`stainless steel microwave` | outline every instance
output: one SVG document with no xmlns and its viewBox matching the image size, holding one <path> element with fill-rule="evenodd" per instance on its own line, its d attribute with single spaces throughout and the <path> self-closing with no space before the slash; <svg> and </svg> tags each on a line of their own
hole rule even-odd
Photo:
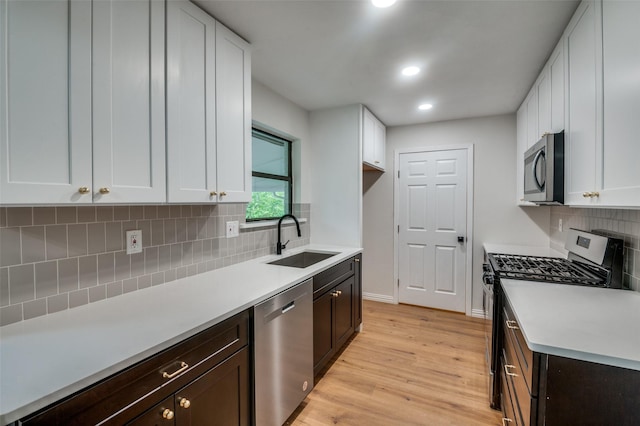
<svg viewBox="0 0 640 426">
<path fill-rule="evenodd" d="M 564 132 L 558 133 L 547 133 L 535 144 L 524 153 L 524 200 L 539 204 L 559 205 L 564 203 Z"/>
</svg>

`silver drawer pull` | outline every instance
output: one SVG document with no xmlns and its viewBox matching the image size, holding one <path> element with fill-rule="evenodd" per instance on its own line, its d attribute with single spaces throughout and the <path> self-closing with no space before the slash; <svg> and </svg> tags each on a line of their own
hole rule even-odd
<svg viewBox="0 0 640 426">
<path fill-rule="evenodd" d="M 516 366 L 506 364 L 508 365 L 504 365 L 505 374 L 508 376 L 517 377 L 518 375 L 509 371 L 509 369 L 516 369 Z"/>
<path fill-rule="evenodd" d="M 503 417 L 502 420 L 502 422 L 503 426 L 507 426 L 507 423 L 510 423 L 514 421 L 508 418 Z"/>
<path fill-rule="evenodd" d="M 505 323 L 507 328 L 510 329 L 519 330 L 519 327 L 517 326 L 517 322 L 513 320 L 507 320 Z"/>
<path fill-rule="evenodd" d="M 180 363 L 181 368 L 170 374 L 166 372 L 163 372 L 162 376 L 165 378 L 169 379 L 173 378 L 184 371 L 189 368 L 189 365 L 187 363 L 183 362 Z"/>
</svg>

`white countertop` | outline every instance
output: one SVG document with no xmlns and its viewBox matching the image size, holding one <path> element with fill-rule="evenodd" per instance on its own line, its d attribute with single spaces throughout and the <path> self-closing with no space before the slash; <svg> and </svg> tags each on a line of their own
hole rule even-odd
<svg viewBox="0 0 640 426">
<path fill-rule="evenodd" d="M 541 246 L 528 246 L 504 244 L 484 243 L 483 246 L 486 253 L 503 254 L 510 254 L 528 256 L 536 256 L 551 257 L 566 258 L 566 254 L 557 251 L 549 247 Z"/>
<path fill-rule="evenodd" d="M 284 257 L 304 250 L 335 252 L 340 253 L 305 269 L 265 264 L 280 256 L 273 255 L 260 258 L 64 311 L 0 327 L 0 425 L 12 422 L 136 363 L 244 310 L 362 251 L 360 248 L 311 245 L 284 252 Z"/>
<path fill-rule="evenodd" d="M 640 293 L 630 291 L 515 280 L 503 279 L 501 284 L 526 340 L 528 347 L 533 351 L 636 370 L 640 370 L 640 334 L 637 329 L 640 324 Z"/>
</svg>

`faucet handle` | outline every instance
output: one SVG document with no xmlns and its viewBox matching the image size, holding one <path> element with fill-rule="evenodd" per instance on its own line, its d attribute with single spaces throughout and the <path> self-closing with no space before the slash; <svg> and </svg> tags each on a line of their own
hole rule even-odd
<svg viewBox="0 0 640 426">
<path fill-rule="evenodd" d="M 286 245 L 291 241 L 289 240 L 285 241 L 287 242 L 281 244 L 281 249 L 286 249 Z"/>
</svg>

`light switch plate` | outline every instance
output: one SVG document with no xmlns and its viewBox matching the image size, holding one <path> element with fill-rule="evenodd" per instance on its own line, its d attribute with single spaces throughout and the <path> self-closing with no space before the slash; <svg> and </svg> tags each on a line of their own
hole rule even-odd
<svg viewBox="0 0 640 426">
<path fill-rule="evenodd" d="M 226 222 L 226 238 L 238 237 L 239 235 L 239 222 L 237 221 L 228 221 L 230 222 Z"/>
<path fill-rule="evenodd" d="M 142 252 L 142 230 L 130 230 L 126 232 L 126 254 L 133 254 Z"/>
</svg>

